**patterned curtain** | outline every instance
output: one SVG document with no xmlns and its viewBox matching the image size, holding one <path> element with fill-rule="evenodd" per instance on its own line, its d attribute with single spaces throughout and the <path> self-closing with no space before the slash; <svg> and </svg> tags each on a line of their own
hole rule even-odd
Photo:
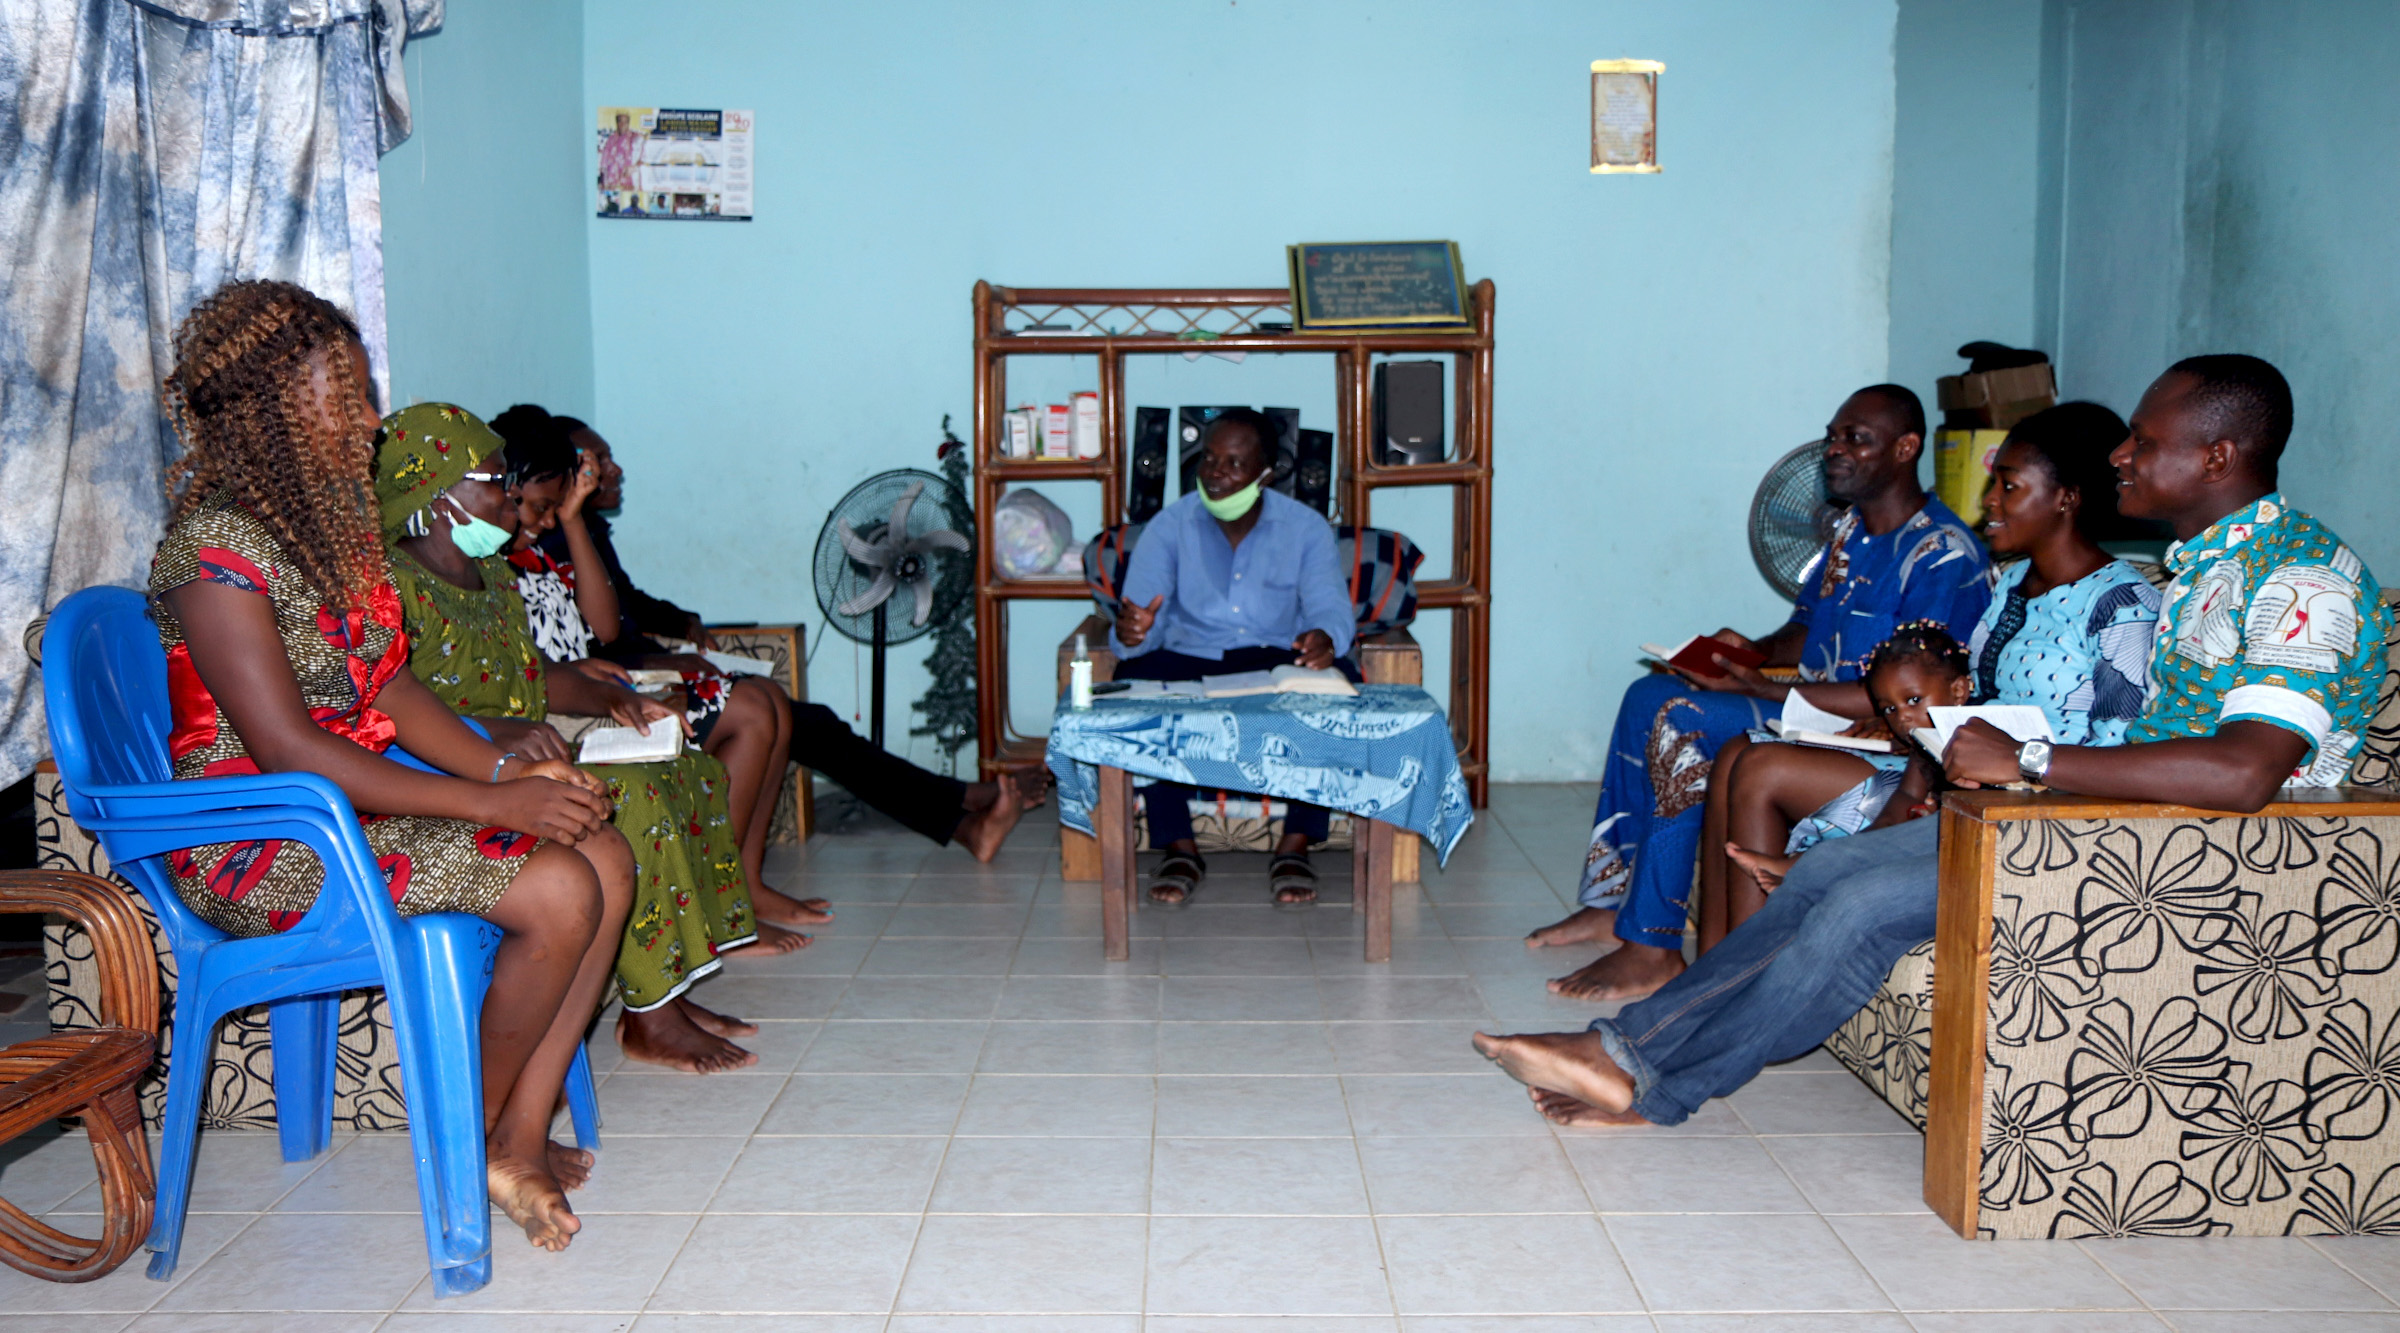
<svg viewBox="0 0 2400 1333">
<path fill-rule="evenodd" d="M 386 373 L 377 163 L 410 129 L 400 58 L 404 41 L 440 27 L 444 0 L 10 0 L 0 8 L 0 786 L 20 780 L 47 751 L 40 690 L 23 635 L 60 598 L 91 584 L 141 585 L 164 521 L 163 474 L 178 447 L 160 411 L 158 385 L 172 367 L 171 332 L 192 305 L 228 281 L 262 276 L 296 281 L 349 308 L 361 327 L 380 387 Z"/>
</svg>

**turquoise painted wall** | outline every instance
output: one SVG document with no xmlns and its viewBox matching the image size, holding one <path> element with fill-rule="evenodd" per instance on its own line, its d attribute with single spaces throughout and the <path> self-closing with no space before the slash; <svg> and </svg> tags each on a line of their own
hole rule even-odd
<svg viewBox="0 0 2400 1333">
<path fill-rule="evenodd" d="M 2400 572 L 2400 266 L 2390 238 L 2400 201 L 2400 90 L 2387 75 L 2400 56 L 2400 11 L 2385 3 L 2176 0 L 2142 6 L 2051 0 L 2045 68 L 2040 322 L 2061 347 L 2062 388 L 2129 409 L 2145 385 L 2178 356 L 2244 350 L 2273 360 L 2294 384 L 2297 424 L 2283 467 L 2286 493 L 2339 530 L 2390 583 Z"/>
<path fill-rule="evenodd" d="M 916 3 L 839 7 L 750 0 L 681 5 L 590 0 L 584 11 L 584 116 L 603 102 L 756 109 L 759 221 L 743 224 L 588 221 L 595 419 L 632 474 L 620 537 L 630 564 L 652 589 L 726 618 L 817 620 L 806 564 L 824 512 L 851 484 L 891 465 L 930 466 L 939 417 L 970 411 L 969 288 L 977 278 L 1027 285 L 1273 285 L 1293 240 L 1444 237 L 1460 242 L 1469 274 L 1498 283 L 1493 773 L 1500 778 L 1589 778 L 1639 642 L 1732 624 L 1765 630 L 1784 614 L 1741 540 L 1746 503 L 1765 464 L 1818 431 L 1845 391 L 1885 374 L 1893 143 L 1893 3 L 1526 3 L 1490 7 L 1360 0 L 1155 0 L 1147 5 Z M 1621 55 L 1665 60 L 1659 177 L 1588 175 L 1588 61 Z M 1137 403 L 1277 402 L 1330 418 L 1330 368 L 1309 358 L 1150 366 L 1132 385 Z M 1068 621 L 1057 606 L 1015 622 L 1019 723 L 1038 732 L 1048 712 L 1047 654 Z M 816 656 L 811 691 L 848 713 L 855 678 L 846 642 Z M 1443 506 L 1419 500 L 1375 513 L 1438 547 L 1448 539 Z M 1012 397 L 1042 401 L 1089 381 L 1090 364 L 1012 380 Z M 923 684 L 913 647 L 895 662 L 893 731 Z M 1097 502 L 1054 488 L 1087 527 Z M 1446 640 L 1438 616 L 1420 624 L 1437 651 Z"/>
<path fill-rule="evenodd" d="M 416 121 L 412 138 L 382 160 L 381 177 L 392 402 L 455 401 L 487 417 L 515 401 L 538 400 L 569 413 L 590 408 L 592 396 L 591 328 L 583 217 L 582 9 L 579 0 L 450 0 L 445 29 L 408 47 L 404 63 Z"/>
<path fill-rule="evenodd" d="M 1955 348 L 1974 339 L 1989 339 L 2020 346 L 2033 342 L 2042 0 L 1901 0 L 1897 22 L 1889 355 L 1892 379 L 1917 391 L 1934 411 L 1936 377 L 1964 370 Z"/>
</svg>

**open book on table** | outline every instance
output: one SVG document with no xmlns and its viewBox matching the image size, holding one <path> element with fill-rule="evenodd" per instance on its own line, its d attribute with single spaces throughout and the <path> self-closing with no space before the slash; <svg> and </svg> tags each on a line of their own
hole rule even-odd
<svg viewBox="0 0 2400 1333">
<path fill-rule="evenodd" d="M 1913 730 L 1912 738 L 1937 760 L 1943 755 L 1956 731 L 1971 719 L 1981 719 L 2019 741 L 2055 739 L 2043 709 L 2032 705 L 1985 704 L 1966 706 L 1934 706 L 1927 709 L 1932 726 Z"/>
<path fill-rule="evenodd" d="M 1358 691 L 1339 670 L 1333 668 L 1307 669 L 1292 664 L 1266 670 L 1204 676 L 1199 684 L 1207 698 L 1223 698 L 1272 693 L 1291 693 L 1344 696 L 1356 696 Z"/>
<path fill-rule="evenodd" d="M 1779 718 L 1770 720 L 1768 725 L 1784 742 L 1873 753 L 1898 753 L 1900 746 L 1887 738 L 1854 736 L 1842 734 L 1856 724 L 1852 720 L 1813 705 L 1796 688 L 1787 693 Z"/>
<path fill-rule="evenodd" d="M 640 763 L 673 759 L 680 753 L 683 739 L 681 728 L 672 717 L 652 721 L 647 736 L 627 725 L 596 727 L 584 735 L 578 754 L 578 762 L 584 764 Z"/>
</svg>

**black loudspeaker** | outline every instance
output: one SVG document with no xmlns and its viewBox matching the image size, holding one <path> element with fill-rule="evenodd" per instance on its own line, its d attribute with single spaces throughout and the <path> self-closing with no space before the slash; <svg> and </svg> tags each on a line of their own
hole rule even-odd
<svg viewBox="0 0 2400 1333">
<path fill-rule="evenodd" d="M 1387 361 L 1376 364 L 1373 373 L 1373 439 L 1377 464 L 1398 465 L 1438 462 L 1446 456 L 1443 377 L 1445 364 L 1438 361 Z"/>
<path fill-rule="evenodd" d="M 1168 409 L 1156 407 L 1137 407 L 1125 516 L 1128 522 L 1146 522 L 1162 508 L 1170 447 Z"/>
<path fill-rule="evenodd" d="M 1333 436 L 1329 431 L 1298 430 L 1291 493 L 1295 499 L 1329 516 L 1333 473 Z"/>
<path fill-rule="evenodd" d="M 1273 442 L 1274 460 L 1265 487 L 1289 496 L 1294 494 L 1300 410 L 1296 408 L 1268 407 L 1260 410 L 1277 425 L 1277 438 Z"/>
</svg>

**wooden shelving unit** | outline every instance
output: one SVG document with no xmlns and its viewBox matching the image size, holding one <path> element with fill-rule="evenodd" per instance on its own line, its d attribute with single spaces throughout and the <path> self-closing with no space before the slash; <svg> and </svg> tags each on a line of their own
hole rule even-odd
<svg viewBox="0 0 2400 1333">
<path fill-rule="evenodd" d="M 1043 738 L 1012 736 L 1008 730 L 1007 603 L 1017 600 L 1081 600 L 1089 595 L 1079 580 L 1002 580 L 993 568 L 990 517 L 1011 482 L 1082 480 L 1101 484 L 1104 526 L 1122 522 L 1128 460 L 1124 365 L 1127 356 L 1179 354 L 1196 350 L 1320 354 L 1334 358 L 1337 390 L 1337 515 L 1342 522 L 1370 524 L 1373 492 L 1393 486 L 1446 486 L 1454 489 L 1453 550 L 1449 577 L 1419 584 L 1420 607 L 1451 610 L 1450 718 L 1473 803 L 1485 805 L 1488 756 L 1494 286 L 1488 279 L 1472 285 L 1468 331 L 1307 334 L 1260 331 L 1259 324 L 1291 320 L 1288 289 L 1048 289 L 999 287 L 979 280 L 973 290 L 975 389 L 973 432 L 977 542 L 978 737 L 983 775 L 1042 763 Z M 1096 459 L 1047 461 L 1005 458 L 999 449 L 1009 356 L 1076 356 L 1098 359 L 1102 455 Z M 1372 368 L 1376 355 L 1441 352 L 1454 355 L 1452 458 L 1436 465 L 1382 466 L 1372 460 Z M 1022 332 L 1032 324 L 1068 327 L 1070 334 Z"/>
</svg>

